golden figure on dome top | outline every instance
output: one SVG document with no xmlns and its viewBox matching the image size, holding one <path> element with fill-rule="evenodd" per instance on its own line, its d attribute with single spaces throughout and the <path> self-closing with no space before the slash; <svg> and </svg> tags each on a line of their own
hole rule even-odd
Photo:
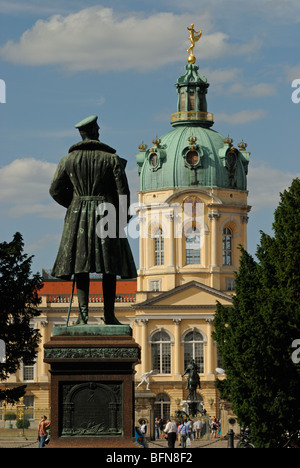
<svg viewBox="0 0 300 468">
<path fill-rule="evenodd" d="M 194 28 L 194 24 L 191 24 L 191 26 L 187 28 L 190 32 L 189 41 L 190 39 L 191 44 L 189 48 L 187 50 L 188 54 L 189 52 L 190 54 L 188 58 L 188 62 L 193 65 L 196 61 L 196 59 L 193 53 L 193 50 L 195 46 L 195 44 L 200 38 L 202 34 L 202 30 L 196 31 Z M 198 36 L 195 36 L 195 34 L 198 34 Z"/>
</svg>

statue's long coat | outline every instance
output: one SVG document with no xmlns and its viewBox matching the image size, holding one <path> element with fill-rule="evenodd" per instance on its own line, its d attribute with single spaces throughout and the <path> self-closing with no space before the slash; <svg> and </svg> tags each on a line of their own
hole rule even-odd
<svg viewBox="0 0 300 468">
<path fill-rule="evenodd" d="M 57 257 L 52 271 L 52 275 L 59 278 L 70 279 L 73 274 L 94 272 L 99 273 L 115 274 L 123 278 L 137 278 L 137 272 L 130 247 L 126 237 L 119 236 L 119 195 L 127 195 L 127 208 L 130 203 L 130 196 L 124 163 L 115 153 L 113 149 L 96 140 L 88 140 L 79 143 L 71 147 L 67 156 L 63 157 L 59 163 L 50 188 L 50 193 L 54 200 L 67 209 L 61 241 Z M 108 237 L 99 237 L 97 233 L 97 223 L 107 215 L 107 211 L 102 210 L 102 215 L 97 214 L 97 207 L 106 201 L 116 207 L 116 238 Z"/>
</svg>

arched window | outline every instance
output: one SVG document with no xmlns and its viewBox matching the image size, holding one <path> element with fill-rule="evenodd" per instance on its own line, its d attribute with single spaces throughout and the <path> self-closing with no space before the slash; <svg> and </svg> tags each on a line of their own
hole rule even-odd
<svg viewBox="0 0 300 468">
<path fill-rule="evenodd" d="M 155 249 L 155 265 L 164 265 L 164 241 L 163 232 L 161 228 L 158 228 L 155 233 L 154 235 Z"/>
<path fill-rule="evenodd" d="M 191 360 L 194 359 L 199 368 L 201 373 L 204 373 L 204 340 L 203 335 L 199 332 L 194 330 L 194 331 L 189 332 L 185 335 L 184 340 L 184 368 L 186 369 Z"/>
<path fill-rule="evenodd" d="M 163 393 L 161 393 L 157 395 L 155 403 L 154 416 L 154 417 L 158 419 L 162 419 L 166 422 L 168 418 L 169 420 L 170 414 L 170 398 L 167 394 Z"/>
<path fill-rule="evenodd" d="M 171 374 L 171 341 L 170 337 L 167 333 L 163 331 L 159 331 L 152 336 L 151 344 L 152 369 L 157 371 L 161 374 Z"/>
<path fill-rule="evenodd" d="M 232 265 L 232 233 L 231 229 L 227 227 L 223 231 L 223 265 Z"/>
<path fill-rule="evenodd" d="M 200 245 L 200 231 L 198 228 L 194 227 L 187 230 L 185 240 L 186 263 L 187 264 L 200 264 L 201 262 Z"/>
</svg>

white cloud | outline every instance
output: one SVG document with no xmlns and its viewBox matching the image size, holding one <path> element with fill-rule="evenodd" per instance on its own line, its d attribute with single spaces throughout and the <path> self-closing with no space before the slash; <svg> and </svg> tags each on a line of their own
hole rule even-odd
<svg viewBox="0 0 300 468">
<path fill-rule="evenodd" d="M 31 158 L 25 159 L 18 159 L 6 166 L 0 168 L 0 202 L 2 210 L 10 217 L 19 217 L 32 214 L 39 217 L 46 218 L 59 218 L 63 216 L 63 209 L 54 202 L 52 202 L 49 193 L 50 184 L 56 168 L 56 164 L 38 160 Z"/>
<path fill-rule="evenodd" d="M 259 110 L 244 110 L 233 114 L 221 113 L 216 113 L 215 116 L 215 121 L 220 122 L 224 122 L 228 124 L 235 125 L 247 124 L 251 122 L 265 118 L 267 116 L 267 112 L 266 111 L 262 109 L 257 109 Z"/>
<path fill-rule="evenodd" d="M 46 249 L 49 251 L 50 246 L 51 247 L 58 247 L 59 243 L 61 239 L 61 234 L 47 234 L 42 237 L 33 241 L 30 243 L 26 244 L 26 253 L 27 251 L 29 255 L 31 255 L 39 251 L 42 251 Z"/>
<path fill-rule="evenodd" d="M 273 84 L 267 83 L 261 83 L 254 85 L 248 85 L 245 83 L 240 83 L 240 82 L 232 85 L 229 90 L 229 93 L 234 94 L 239 94 L 244 96 L 245 97 L 253 97 L 251 98 L 260 97 L 265 97 L 274 96 L 277 92 L 276 88 Z"/>
<path fill-rule="evenodd" d="M 248 203 L 253 207 L 251 211 L 257 211 L 264 208 L 273 209 L 277 207 L 280 200 L 280 193 L 289 188 L 294 178 L 300 177 L 300 173 L 294 173 L 284 172 L 275 168 L 270 167 L 267 163 L 262 163 L 259 165 L 249 166 L 248 185 L 249 194 Z"/>
<path fill-rule="evenodd" d="M 191 14 L 156 13 L 147 16 L 141 13 L 131 13 L 123 14 L 117 13 L 111 8 L 105 8 L 101 6 L 94 6 L 65 16 L 61 15 L 55 15 L 46 20 L 38 20 L 31 29 L 25 31 L 18 42 L 8 41 L 0 50 L 1 58 L 15 63 L 35 66 L 40 65 L 58 65 L 70 71 L 94 70 L 102 72 L 126 70 L 148 71 L 178 61 L 182 61 L 182 57 L 187 57 L 186 49 L 190 45 L 186 29 L 191 21 Z M 228 35 L 217 31 L 211 34 L 207 31 L 201 38 L 201 46 L 197 47 L 196 59 L 215 59 L 219 57 L 248 54 L 257 50 L 261 45 L 259 40 L 255 38 L 244 44 L 231 44 Z M 210 16 L 208 12 L 202 12 L 201 17 L 202 24 L 210 24 Z M 186 36 L 182 36 L 178 31 L 186 31 Z"/>
</svg>

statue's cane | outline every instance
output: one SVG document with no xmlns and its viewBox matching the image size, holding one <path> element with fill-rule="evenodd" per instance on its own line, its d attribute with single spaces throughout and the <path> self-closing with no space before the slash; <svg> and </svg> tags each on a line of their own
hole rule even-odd
<svg viewBox="0 0 300 468">
<path fill-rule="evenodd" d="M 70 314 L 72 306 L 74 292 L 76 277 L 74 273 L 74 277 L 73 282 L 71 295 L 70 300 L 68 311 L 67 320 L 67 324 L 66 326 L 68 327 L 69 320 L 70 316 Z"/>
</svg>

